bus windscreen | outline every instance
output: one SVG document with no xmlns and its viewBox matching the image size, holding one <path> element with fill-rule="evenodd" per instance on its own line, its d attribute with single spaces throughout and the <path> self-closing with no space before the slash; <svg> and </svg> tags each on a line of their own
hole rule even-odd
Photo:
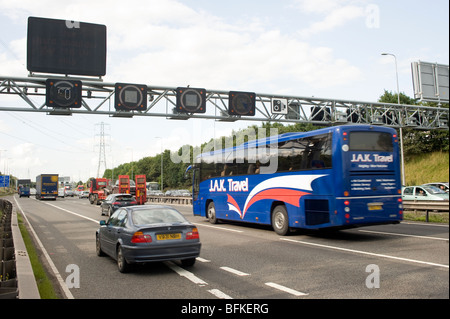
<svg viewBox="0 0 450 319">
<path fill-rule="evenodd" d="M 390 133 L 378 132 L 350 132 L 349 141 L 349 151 L 368 151 L 389 152 L 393 152 L 393 145 L 392 136 Z"/>
</svg>

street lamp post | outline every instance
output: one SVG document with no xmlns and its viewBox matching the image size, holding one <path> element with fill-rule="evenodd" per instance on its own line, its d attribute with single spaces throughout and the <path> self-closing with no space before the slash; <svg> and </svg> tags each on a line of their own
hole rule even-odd
<svg viewBox="0 0 450 319">
<path fill-rule="evenodd" d="M 400 141 L 401 157 L 401 161 L 402 181 L 402 185 L 406 185 L 405 172 L 404 158 L 403 137 L 403 117 L 401 116 L 399 117 L 400 121 Z M 398 105 L 400 105 L 400 94 L 399 87 L 398 72 L 397 59 L 395 55 L 390 53 L 382 53 L 382 55 L 386 56 L 390 56 L 394 57 L 396 73 L 397 96 L 398 98 Z"/>
<path fill-rule="evenodd" d="M 163 143 L 162 137 L 154 137 L 161 140 L 161 192 L 163 192 L 163 153 L 162 151 L 163 147 L 162 143 Z"/>
</svg>

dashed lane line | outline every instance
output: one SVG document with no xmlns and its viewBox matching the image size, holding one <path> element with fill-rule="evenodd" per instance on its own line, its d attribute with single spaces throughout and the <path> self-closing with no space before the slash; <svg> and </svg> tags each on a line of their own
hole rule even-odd
<svg viewBox="0 0 450 319">
<path fill-rule="evenodd" d="M 228 295 L 217 289 L 212 289 L 207 291 L 209 292 L 215 296 L 220 299 L 234 299 Z"/>
<path fill-rule="evenodd" d="M 186 278 L 195 284 L 201 287 L 207 286 L 209 284 L 203 280 L 192 273 L 170 262 L 166 262 L 165 264 L 171 269 L 175 272 L 181 276 Z M 211 289 L 206 291 L 221 299 L 233 299 L 233 298 L 219 290 L 220 289 Z"/>
<path fill-rule="evenodd" d="M 220 267 L 220 269 L 221 269 L 234 274 L 238 276 L 249 276 L 250 274 L 242 272 L 238 270 L 228 267 L 227 267 L 223 266 L 225 267 Z"/>
<path fill-rule="evenodd" d="M 290 288 L 277 284 L 275 283 L 269 282 L 264 284 L 271 287 L 282 291 L 296 296 L 306 296 L 309 294 L 301 292 L 300 292 Z"/>
</svg>

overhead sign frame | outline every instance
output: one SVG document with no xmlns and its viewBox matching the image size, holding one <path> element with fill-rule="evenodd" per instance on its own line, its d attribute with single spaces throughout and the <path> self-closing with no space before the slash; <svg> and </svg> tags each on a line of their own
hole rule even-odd
<svg viewBox="0 0 450 319">
<path fill-rule="evenodd" d="M 417 62 L 413 62 L 411 66 L 412 70 L 414 93 L 414 97 L 423 101 L 443 103 L 449 103 L 449 65 L 446 65 L 435 63 L 419 61 Z"/>
</svg>

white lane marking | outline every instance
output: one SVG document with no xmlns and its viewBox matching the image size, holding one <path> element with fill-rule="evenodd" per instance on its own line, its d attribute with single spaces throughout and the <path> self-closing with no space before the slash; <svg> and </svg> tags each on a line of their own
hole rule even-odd
<svg viewBox="0 0 450 319">
<path fill-rule="evenodd" d="M 42 243 L 34 230 L 25 213 L 22 209 L 16 198 L 14 197 L 16 204 L 21 212 L 21 213 L 26 221 L 36 241 L 44 255 L 50 267 L 58 281 L 67 299 L 74 299 L 74 297 L 71 293 L 69 289 L 56 267 Z"/>
<path fill-rule="evenodd" d="M 450 239 L 446 238 L 432 237 L 428 236 L 412 235 L 396 233 L 384 232 L 375 231 L 365 230 L 357 230 L 360 232 L 370 233 L 379 234 L 389 235 L 398 236 L 409 237 L 425 239 L 438 240 L 444 241 L 448 241 Z"/>
<path fill-rule="evenodd" d="M 208 263 L 212 261 L 199 257 L 197 257 L 196 260 L 204 263 Z"/>
<path fill-rule="evenodd" d="M 51 206 L 66 212 L 74 215 L 88 220 L 96 223 L 97 225 L 99 222 L 99 221 L 85 216 L 71 211 L 57 206 L 55 205 L 44 202 L 41 202 L 47 205 Z"/>
<path fill-rule="evenodd" d="M 166 265 L 181 276 L 186 278 L 192 282 L 200 286 L 204 286 L 209 284 L 196 276 L 192 273 L 172 263 L 168 262 L 166 262 Z"/>
<path fill-rule="evenodd" d="M 250 274 L 245 273 L 235 269 L 228 267 L 220 267 L 221 269 L 234 274 L 240 276 L 249 276 Z"/>
<path fill-rule="evenodd" d="M 305 296 L 309 294 L 301 292 L 300 292 L 290 288 L 274 283 L 270 282 L 264 284 L 271 287 L 288 293 L 297 296 Z"/>
<path fill-rule="evenodd" d="M 222 227 L 215 226 L 202 224 L 196 224 L 196 226 L 200 226 L 212 228 L 222 230 L 233 232 L 241 233 L 244 231 L 238 230 L 230 229 Z"/>
<path fill-rule="evenodd" d="M 444 268 L 449 268 L 449 265 L 439 264 L 435 263 L 416 260 L 406 258 L 398 257 L 393 256 L 362 251 L 339 247 L 332 246 L 314 243 L 284 238 L 279 238 L 282 240 L 301 244 L 314 246 L 331 249 L 349 252 L 366 255 L 397 260 L 409 262 L 422 264 L 439 267 Z"/>
<path fill-rule="evenodd" d="M 209 292 L 220 299 L 234 299 L 228 295 L 217 289 L 211 289 L 213 290 L 208 290 L 208 292 Z"/>
<path fill-rule="evenodd" d="M 402 221 L 401 224 L 410 225 L 415 225 L 428 226 L 435 227 L 433 226 L 440 227 L 445 227 L 449 228 L 449 225 L 447 224 L 428 223 L 413 222 L 403 221 Z"/>
</svg>

